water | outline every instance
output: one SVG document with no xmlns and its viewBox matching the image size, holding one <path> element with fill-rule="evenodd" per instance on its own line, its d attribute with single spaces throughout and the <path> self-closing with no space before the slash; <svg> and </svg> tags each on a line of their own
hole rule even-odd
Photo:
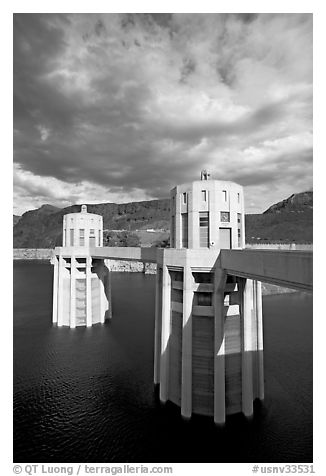
<svg viewBox="0 0 326 476">
<path fill-rule="evenodd" d="M 52 266 L 38 262 L 14 262 L 14 462 L 240 462 L 312 462 L 312 297 L 303 293 L 265 297 L 263 301 L 265 353 L 265 401 L 255 403 L 255 415 L 250 421 L 240 414 L 229 417 L 224 428 L 217 428 L 210 418 L 195 416 L 189 422 L 180 418 L 180 410 L 172 404 L 161 405 L 153 386 L 153 361 L 155 277 L 136 273 L 114 273 L 112 287 L 114 317 L 111 322 L 88 329 L 82 328 L 73 329 L 52 327 L 51 321 L 52 303 Z"/>
</svg>

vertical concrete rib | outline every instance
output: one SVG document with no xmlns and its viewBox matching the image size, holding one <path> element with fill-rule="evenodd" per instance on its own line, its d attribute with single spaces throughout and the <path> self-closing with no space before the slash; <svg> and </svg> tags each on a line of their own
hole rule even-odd
<svg viewBox="0 0 326 476">
<path fill-rule="evenodd" d="M 53 323 L 57 323 L 58 317 L 58 260 L 57 256 L 54 255 L 53 260 L 54 267 L 53 280 L 53 304 L 52 317 L 52 321 Z"/>
<path fill-rule="evenodd" d="M 186 264 L 184 268 L 183 293 L 183 316 L 182 339 L 182 351 L 181 374 L 181 415 L 187 418 L 190 418 L 192 413 L 192 313 L 193 289 L 193 278 L 190 266 Z"/>
<path fill-rule="evenodd" d="M 107 301 L 106 297 L 104 284 L 105 280 L 104 265 L 104 261 L 100 261 L 102 262 L 99 264 L 100 270 L 99 268 L 99 273 L 103 280 L 103 282 L 101 282 L 101 277 L 99 282 L 100 288 L 100 293 L 99 297 L 100 301 L 100 323 L 104 323 L 105 321 L 105 315 L 107 308 Z"/>
<path fill-rule="evenodd" d="M 224 319 L 224 291 L 226 280 L 226 272 L 220 268 L 215 268 L 214 285 L 214 422 L 220 424 L 225 422 L 225 342 Z"/>
<path fill-rule="evenodd" d="M 263 343 L 263 326 L 262 303 L 262 296 L 261 281 L 255 281 L 256 289 L 256 306 L 257 332 L 257 341 L 258 363 L 258 398 L 262 400 L 264 397 L 264 366 Z"/>
<path fill-rule="evenodd" d="M 171 278 L 167 266 L 163 264 L 162 289 L 162 325 L 161 348 L 160 382 L 160 400 L 164 403 L 168 398 L 168 392 L 169 370 L 169 342 L 171 330 Z"/>
<path fill-rule="evenodd" d="M 251 416 L 253 413 L 253 365 L 252 356 L 253 350 L 252 343 L 253 321 L 253 282 L 249 279 L 240 279 L 241 305 L 241 311 L 242 359 L 242 410 L 245 416 Z"/>
<path fill-rule="evenodd" d="M 63 285 L 64 271 L 65 271 L 64 267 L 64 263 L 65 263 L 63 258 L 60 254 L 58 260 L 58 317 L 57 322 L 58 326 L 62 326 L 63 324 L 63 302 L 64 298 L 63 293 Z"/>
<path fill-rule="evenodd" d="M 107 272 L 106 270 L 107 276 L 106 283 L 106 293 L 108 305 L 108 318 L 111 319 L 112 319 L 112 295 L 111 276 L 111 271 L 104 261 L 104 264 L 107 268 Z"/>
<path fill-rule="evenodd" d="M 86 261 L 86 326 L 88 327 L 92 326 L 92 302 L 91 275 L 91 268 L 92 260 L 91 256 L 87 256 Z"/>
<path fill-rule="evenodd" d="M 76 326 L 76 260 L 74 256 L 71 256 L 70 279 L 70 328 L 75 328 Z"/>
<path fill-rule="evenodd" d="M 154 338 L 154 384 L 158 384 L 160 381 L 160 366 L 161 344 L 161 338 L 162 316 L 162 268 L 157 265 L 156 284 L 155 307 L 155 331 Z"/>
</svg>

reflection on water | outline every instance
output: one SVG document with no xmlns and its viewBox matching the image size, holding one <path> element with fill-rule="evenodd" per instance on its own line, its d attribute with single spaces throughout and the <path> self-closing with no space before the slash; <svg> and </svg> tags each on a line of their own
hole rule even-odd
<svg viewBox="0 0 326 476">
<path fill-rule="evenodd" d="M 112 273 L 113 320 L 102 326 L 72 329 L 52 327 L 51 321 L 52 303 L 52 266 L 43 263 L 15 262 L 14 267 L 14 462 L 278 462 L 312 462 L 312 297 L 303 293 L 264 297 L 264 313 L 265 367 L 265 401 L 255 403 L 255 416 L 249 421 L 239 414 L 229 417 L 224 428 L 217 428 L 209 418 L 194 416 L 189 422 L 180 418 L 180 410 L 172 404 L 161 405 L 153 386 L 153 360 L 155 277 L 141 274 Z"/>
</svg>

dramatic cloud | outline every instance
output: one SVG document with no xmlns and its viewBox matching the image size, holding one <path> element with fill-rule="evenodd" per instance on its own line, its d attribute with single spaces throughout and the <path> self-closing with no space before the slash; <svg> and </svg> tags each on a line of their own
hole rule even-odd
<svg viewBox="0 0 326 476">
<path fill-rule="evenodd" d="M 247 211 L 259 212 L 290 194 L 312 188 L 312 14 L 140 14 L 15 14 L 14 19 L 14 123 L 15 211 L 20 213 L 47 202 L 59 206 L 85 202 L 127 201 L 165 197 L 175 184 L 197 179 L 202 168 L 209 169 L 213 178 L 233 180 L 245 186 Z"/>
</svg>

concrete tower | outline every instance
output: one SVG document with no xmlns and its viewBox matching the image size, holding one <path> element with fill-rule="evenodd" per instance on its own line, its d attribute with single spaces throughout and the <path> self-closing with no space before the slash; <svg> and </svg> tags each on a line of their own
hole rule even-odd
<svg viewBox="0 0 326 476">
<path fill-rule="evenodd" d="M 220 265 L 220 254 L 222 249 L 243 249 L 245 241 L 243 188 L 232 182 L 210 180 L 208 172 L 202 171 L 200 180 L 177 186 L 171 192 L 171 248 L 158 252 L 156 295 L 154 380 L 160 387 L 160 398 L 163 402 L 170 400 L 181 407 L 181 414 L 188 418 L 194 413 L 213 416 L 216 423 L 223 423 L 227 414 L 242 412 L 249 417 L 253 412 L 253 402 L 255 398 L 263 399 L 263 345 L 261 288 L 259 282 L 228 275 Z"/>
<path fill-rule="evenodd" d="M 82 205 L 80 213 L 71 213 L 64 216 L 63 221 L 63 247 L 55 248 L 52 263 L 54 267 L 53 296 L 53 322 L 60 326 L 68 326 L 72 328 L 79 326 L 90 326 L 97 323 L 104 323 L 105 319 L 111 317 L 111 295 L 110 274 L 102 259 L 96 259 L 91 256 L 96 254 L 96 247 L 103 247 L 103 218 L 99 215 L 88 213 L 86 205 Z"/>
</svg>

